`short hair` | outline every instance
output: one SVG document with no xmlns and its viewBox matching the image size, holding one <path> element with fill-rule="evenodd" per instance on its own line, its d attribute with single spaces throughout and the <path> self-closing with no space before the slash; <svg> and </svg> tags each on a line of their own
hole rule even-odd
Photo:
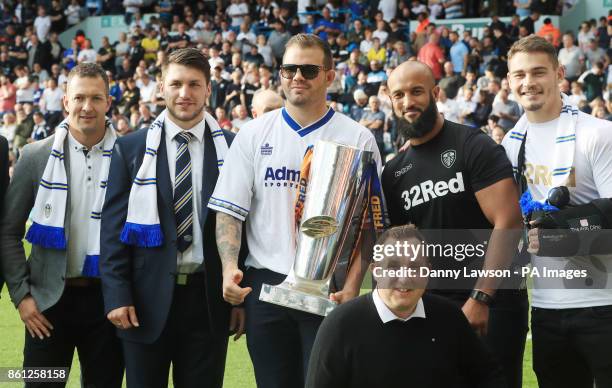
<svg viewBox="0 0 612 388">
<path fill-rule="evenodd" d="M 296 35 L 289 39 L 285 46 L 285 51 L 292 46 L 297 46 L 301 48 L 317 48 L 321 50 L 324 54 L 323 63 L 324 67 L 328 70 L 333 69 L 333 61 L 331 49 L 327 43 L 317 36 L 313 34 L 301 34 Z"/>
<path fill-rule="evenodd" d="M 210 80 L 210 75 L 211 71 L 209 62 L 205 55 L 199 50 L 195 48 L 183 48 L 181 49 L 177 49 L 167 56 L 162 65 L 162 77 L 164 77 L 170 64 L 176 64 L 195 69 L 200 71 L 205 77 L 207 84 Z"/>
<path fill-rule="evenodd" d="M 421 243 L 425 244 L 426 240 L 423 234 L 418 230 L 414 224 L 408 224 L 406 225 L 398 226 L 388 229 L 381 234 L 377 239 L 375 245 L 384 245 L 390 241 L 406 241 L 411 239 L 415 239 Z M 429 265 L 429 258 L 424 253 L 422 256 L 426 261 Z"/>
<path fill-rule="evenodd" d="M 377 238 L 376 243 L 379 244 L 383 244 L 390 240 L 396 241 L 412 239 L 416 239 L 420 241 L 425 239 L 422 233 L 418 230 L 414 224 L 405 224 L 407 225 L 398 226 L 390 228 L 385 231 Z"/>
<path fill-rule="evenodd" d="M 529 35 L 529 36 L 522 38 L 513 44 L 508 53 L 508 61 L 510 61 L 513 56 L 519 53 L 544 53 L 549 57 L 554 69 L 558 69 L 559 63 L 555 47 L 545 39 L 539 36 L 533 35 Z"/>
<path fill-rule="evenodd" d="M 101 66 L 96 63 L 88 62 L 79 64 L 71 69 L 68 75 L 67 80 L 67 84 L 69 84 L 73 77 L 86 78 L 101 78 L 104 82 L 106 93 L 108 96 L 110 87 L 109 86 L 109 79 L 107 75 L 105 70 Z"/>
</svg>

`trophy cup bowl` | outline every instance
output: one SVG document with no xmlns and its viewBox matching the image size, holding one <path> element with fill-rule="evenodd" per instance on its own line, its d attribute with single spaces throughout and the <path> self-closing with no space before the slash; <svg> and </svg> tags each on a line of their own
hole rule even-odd
<svg viewBox="0 0 612 388">
<path fill-rule="evenodd" d="M 260 295 L 260 300 L 279 305 L 315 314 L 326 316 L 337 305 L 329 299 L 329 283 L 339 257 L 342 252 L 351 251 L 356 241 L 355 228 L 350 226 L 356 221 L 360 224 L 367 202 L 364 180 L 366 168 L 373 160 L 373 152 L 328 141 L 318 141 L 314 147 L 311 164 L 310 177 L 307 185 L 302 218 L 296 233 L 296 254 L 293 265 L 285 281 L 278 285 L 263 284 Z"/>
</svg>

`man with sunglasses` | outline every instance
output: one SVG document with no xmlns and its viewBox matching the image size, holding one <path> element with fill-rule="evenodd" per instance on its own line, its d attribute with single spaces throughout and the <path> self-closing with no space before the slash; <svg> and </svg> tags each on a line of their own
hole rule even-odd
<svg viewBox="0 0 612 388">
<path fill-rule="evenodd" d="M 375 139 L 369 130 L 351 119 L 330 109 L 326 103 L 326 91 L 335 78 L 331 51 L 325 43 L 315 35 L 298 34 L 287 43 L 281 68 L 281 82 L 286 99 L 285 107 L 268 112 L 245 124 L 237 136 L 225 159 L 217 185 L 208 206 L 217 211 L 216 235 L 223 268 L 223 297 L 233 305 L 244 303 L 246 315 L 247 344 L 254 367 L 258 387 L 303 387 L 311 348 L 323 317 L 259 301 L 261 284 L 280 284 L 289 272 L 295 256 L 294 225 L 294 209 L 300 175 L 302 159 L 307 147 L 322 139 L 372 151 L 380 167 L 380 157 Z M 357 296 L 362 277 L 360 265 L 352 265 L 343 289 L 330 297 L 340 303 Z M 237 267 L 237 253 L 240 247 L 240 233 L 245 219 L 249 254 L 244 275 Z"/>
</svg>

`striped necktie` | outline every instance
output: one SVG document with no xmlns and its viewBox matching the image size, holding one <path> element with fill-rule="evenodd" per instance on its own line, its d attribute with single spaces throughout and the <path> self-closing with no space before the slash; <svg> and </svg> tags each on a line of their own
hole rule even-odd
<svg viewBox="0 0 612 388">
<path fill-rule="evenodd" d="M 177 231 L 177 248 L 180 252 L 184 252 L 191 244 L 193 240 L 193 191 L 192 187 L 191 160 L 188 145 L 189 141 L 194 137 L 190 132 L 179 132 L 174 139 L 178 142 L 177 148 L 174 193 L 174 208 Z"/>
</svg>

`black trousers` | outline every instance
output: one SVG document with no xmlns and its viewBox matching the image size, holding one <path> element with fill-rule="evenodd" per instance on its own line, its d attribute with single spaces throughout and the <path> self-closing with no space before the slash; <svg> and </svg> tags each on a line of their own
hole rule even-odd
<svg viewBox="0 0 612 388">
<path fill-rule="evenodd" d="M 203 275 L 197 276 L 197 280 L 185 285 L 175 285 L 172 304 L 166 324 L 159 338 L 151 344 L 145 344 L 122 340 L 126 363 L 127 387 L 132 388 L 167 387 L 170 364 L 172 364 L 174 386 L 178 388 L 222 388 L 227 348 L 228 336 L 212 335 L 210 330 Z"/>
<path fill-rule="evenodd" d="M 37 337 L 32 338 L 26 329 L 24 355 L 24 367 L 71 367 L 75 348 L 78 353 L 81 369 L 81 378 L 82 386 L 88 388 L 120 388 L 122 383 L 124 367 L 120 341 L 116 336 L 114 326 L 105 318 L 101 286 L 95 285 L 86 287 L 66 287 L 62 296 L 57 304 L 42 313 L 55 328 L 51 331 L 51 337 L 41 340 Z M 64 387 L 66 383 L 27 383 L 25 387 Z"/>
<path fill-rule="evenodd" d="M 550 309 L 532 308 L 533 358 L 533 366 L 540 388 L 593 388 L 593 382 L 599 388 L 605 388 L 612 387 L 612 305 L 606 306 L 568 309 Z"/>
<path fill-rule="evenodd" d="M 526 290 L 507 290 L 503 289 L 497 291 L 495 298 L 490 306 L 489 311 L 488 333 L 482 339 L 499 362 L 509 388 L 522 388 L 523 357 L 528 329 L 528 298 Z M 449 297 L 461 309 L 467 298 L 464 293 L 448 294 L 440 292 L 438 295 Z"/>
<path fill-rule="evenodd" d="M 247 345 L 253 365 L 258 388 L 304 388 L 309 358 L 318 328 L 324 317 L 260 301 L 259 297 L 261 289 L 263 283 L 275 285 L 281 283 L 287 276 L 267 270 L 250 268 L 246 271 L 243 286 L 250 286 L 254 290 L 246 297 L 245 304 Z"/>
</svg>

